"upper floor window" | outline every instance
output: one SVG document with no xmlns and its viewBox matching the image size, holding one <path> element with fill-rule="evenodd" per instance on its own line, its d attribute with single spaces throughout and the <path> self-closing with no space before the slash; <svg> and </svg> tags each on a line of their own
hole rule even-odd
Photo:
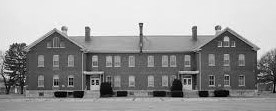
<svg viewBox="0 0 276 111">
<path fill-rule="evenodd" d="M 209 86 L 215 86 L 215 76 L 213 75 L 209 75 Z"/>
<path fill-rule="evenodd" d="M 119 56 L 114 56 L 114 67 L 120 67 L 121 65 L 121 57 Z"/>
<path fill-rule="evenodd" d="M 154 56 L 148 56 L 148 67 L 154 67 Z"/>
<path fill-rule="evenodd" d="M 106 67 L 112 67 L 112 56 L 106 56 Z"/>
<path fill-rule="evenodd" d="M 230 76 L 226 74 L 224 76 L 224 86 L 230 86 Z"/>
<path fill-rule="evenodd" d="M 59 55 L 53 55 L 53 67 L 59 67 Z"/>
<path fill-rule="evenodd" d="M 61 41 L 60 44 L 60 48 L 65 48 L 65 42 Z"/>
<path fill-rule="evenodd" d="M 47 42 L 47 48 L 52 48 L 52 42 Z"/>
<path fill-rule="evenodd" d="M 235 41 L 231 41 L 231 47 L 236 47 L 236 45 Z"/>
<path fill-rule="evenodd" d="M 239 66 L 245 66 L 245 55 L 243 54 L 239 54 L 238 61 Z"/>
<path fill-rule="evenodd" d="M 93 57 L 92 55 L 92 67 L 98 67 L 98 56 L 94 55 Z"/>
<path fill-rule="evenodd" d="M 245 76 L 243 75 L 239 75 L 238 86 L 245 86 Z"/>
<path fill-rule="evenodd" d="M 68 78 L 68 87 L 73 87 L 74 85 L 74 76 L 73 75 L 69 75 Z"/>
<path fill-rule="evenodd" d="M 162 78 L 162 86 L 168 86 L 168 76 L 167 75 L 163 75 Z"/>
<path fill-rule="evenodd" d="M 168 56 L 167 55 L 163 55 L 162 58 L 162 67 L 168 67 Z"/>
<path fill-rule="evenodd" d="M 135 87 L 135 76 L 129 76 L 129 87 Z"/>
<path fill-rule="evenodd" d="M 229 54 L 224 54 L 224 66 L 230 66 L 230 58 Z"/>
<path fill-rule="evenodd" d="M 58 75 L 54 75 L 53 78 L 53 86 L 55 87 L 59 87 L 59 76 Z"/>
<path fill-rule="evenodd" d="M 38 67 L 44 67 L 44 55 L 38 55 Z"/>
<path fill-rule="evenodd" d="M 38 78 L 38 87 L 44 87 L 44 76 L 43 75 L 39 75 Z"/>
<path fill-rule="evenodd" d="M 184 66 L 187 67 L 191 67 L 191 56 L 189 55 L 185 55 L 184 58 Z"/>
<path fill-rule="evenodd" d="M 121 77 L 119 76 L 114 76 L 114 87 L 121 87 Z"/>
<path fill-rule="evenodd" d="M 154 76 L 150 75 L 149 77 L 148 75 L 148 87 L 154 87 Z"/>
<path fill-rule="evenodd" d="M 59 48 L 60 46 L 60 39 L 58 37 L 54 37 L 53 40 L 53 48 Z"/>
<path fill-rule="evenodd" d="M 129 56 L 129 67 L 135 67 L 135 56 Z"/>
<path fill-rule="evenodd" d="M 175 55 L 171 55 L 170 58 L 170 67 L 176 67 L 176 56 Z"/>
<path fill-rule="evenodd" d="M 208 57 L 209 62 L 209 66 L 215 66 L 215 55 L 213 54 L 209 54 Z"/>
<path fill-rule="evenodd" d="M 223 40 L 223 46 L 225 47 L 229 47 L 230 43 L 229 44 L 230 40 L 228 36 L 225 36 Z"/>
<path fill-rule="evenodd" d="M 68 67 L 74 67 L 74 55 L 69 55 L 68 58 Z"/>
<path fill-rule="evenodd" d="M 218 47 L 222 47 L 222 41 L 218 41 Z"/>
</svg>

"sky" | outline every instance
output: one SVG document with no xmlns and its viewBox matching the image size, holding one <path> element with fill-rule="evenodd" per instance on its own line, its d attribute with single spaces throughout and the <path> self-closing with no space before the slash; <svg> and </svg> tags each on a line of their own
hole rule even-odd
<svg viewBox="0 0 276 111">
<path fill-rule="evenodd" d="M 25 43 L 30 44 L 54 28 L 60 29 L 62 25 L 68 27 L 68 35 L 84 35 L 84 30 L 85 26 L 89 26 L 91 29 L 91 35 L 138 35 L 139 33 L 138 22 L 144 22 L 144 35 L 191 35 L 191 30 L 192 26 L 197 26 L 199 35 L 210 35 L 215 34 L 214 26 L 220 25 L 224 28 L 229 27 L 247 39 L 261 48 L 258 52 L 258 59 L 266 52 L 276 47 L 276 36 L 274 32 L 276 32 L 276 0 L 0 0 L 0 50 L 4 51 L 7 50 L 12 43 Z"/>
</svg>

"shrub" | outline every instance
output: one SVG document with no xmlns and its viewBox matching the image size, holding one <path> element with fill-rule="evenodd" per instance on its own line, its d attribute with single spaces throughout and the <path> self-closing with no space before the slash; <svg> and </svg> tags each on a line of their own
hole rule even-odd
<svg viewBox="0 0 276 111">
<path fill-rule="evenodd" d="M 156 97 L 165 97 L 166 95 L 166 91 L 153 91 L 153 96 Z"/>
<path fill-rule="evenodd" d="M 73 93 L 73 97 L 76 98 L 83 98 L 84 94 L 84 91 L 74 91 Z"/>
<path fill-rule="evenodd" d="M 128 93 L 127 91 L 117 91 L 117 97 L 126 97 Z"/>
<path fill-rule="evenodd" d="M 174 80 L 171 87 L 171 91 L 182 91 L 182 84 L 180 80 L 178 79 L 174 79 Z"/>
<path fill-rule="evenodd" d="M 101 82 L 100 91 L 100 96 L 103 97 L 111 97 L 113 94 L 113 90 L 111 86 L 111 83 L 107 82 L 103 82 L 102 84 Z"/>
<path fill-rule="evenodd" d="M 207 91 L 198 91 L 199 98 L 200 97 L 208 97 L 209 96 L 209 92 Z"/>
<path fill-rule="evenodd" d="M 55 97 L 62 98 L 67 97 L 67 92 L 65 91 L 57 91 L 55 92 L 54 93 Z"/>
<path fill-rule="evenodd" d="M 183 91 L 171 91 L 171 97 L 183 97 Z"/>
<path fill-rule="evenodd" d="M 227 90 L 215 90 L 214 92 L 214 96 L 217 97 L 225 97 L 229 96 L 229 91 Z"/>
</svg>

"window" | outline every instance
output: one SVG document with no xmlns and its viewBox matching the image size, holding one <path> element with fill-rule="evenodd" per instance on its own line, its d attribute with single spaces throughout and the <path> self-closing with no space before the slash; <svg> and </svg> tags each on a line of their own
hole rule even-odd
<svg viewBox="0 0 276 111">
<path fill-rule="evenodd" d="M 135 67 L 135 57 L 133 56 L 129 56 L 129 67 Z"/>
<path fill-rule="evenodd" d="M 154 67 L 154 56 L 148 56 L 148 67 Z"/>
<path fill-rule="evenodd" d="M 170 67 L 176 67 L 176 56 L 175 55 L 171 55 L 170 58 Z"/>
<path fill-rule="evenodd" d="M 114 67 L 120 67 L 121 65 L 121 57 L 119 56 L 114 56 L 114 63 L 115 61 Z"/>
<path fill-rule="evenodd" d="M 121 77 L 119 76 L 114 76 L 114 87 L 121 87 Z"/>
<path fill-rule="evenodd" d="M 38 87 L 44 87 L 44 76 L 43 75 L 39 75 L 38 78 Z"/>
<path fill-rule="evenodd" d="M 245 55 L 243 54 L 239 54 L 238 61 L 239 66 L 245 66 Z"/>
<path fill-rule="evenodd" d="M 170 83 L 172 87 L 173 81 L 176 79 L 176 75 L 172 75 L 170 78 Z"/>
<path fill-rule="evenodd" d="M 224 86 L 230 86 L 230 76 L 226 74 L 225 76 L 224 74 Z"/>
<path fill-rule="evenodd" d="M 59 87 L 59 76 L 58 75 L 54 75 L 53 78 L 53 86 L 55 87 Z"/>
<path fill-rule="evenodd" d="M 112 56 L 106 56 L 106 67 L 112 67 Z"/>
<path fill-rule="evenodd" d="M 74 85 L 74 77 L 75 76 L 71 75 L 69 76 L 68 77 L 68 87 L 73 87 Z"/>
<path fill-rule="evenodd" d="M 63 42 L 60 42 L 60 48 L 65 48 L 65 42 L 61 41 Z"/>
<path fill-rule="evenodd" d="M 191 67 L 191 59 L 190 55 L 185 55 L 184 60 L 185 58 L 184 62 L 184 66 L 187 67 Z"/>
<path fill-rule="evenodd" d="M 154 76 L 150 75 L 149 77 L 148 75 L 148 87 L 154 87 Z"/>
<path fill-rule="evenodd" d="M 53 48 L 59 48 L 60 46 L 60 42 L 59 44 L 60 41 L 58 37 L 54 37 L 53 40 Z"/>
<path fill-rule="evenodd" d="M 228 36 L 225 36 L 223 40 L 223 46 L 225 47 L 229 47 L 230 43 L 229 45 L 229 41 L 230 41 Z"/>
<path fill-rule="evenodd" d="M 38 55 L 38 67 L 44 67 L 44 55 Z"/>
<path fill-rule="evenodd" d="M 47 48 L 52 48 L 52 43 L 51 42 L 47 42 Z"/>
<path fill-rule="evenodd" d="M 209 54 L 208 56 L 209 62 L 209 66 L 215 66 L 215 55 L 213 54 Z"/>
<path fill-rule="evenodd" d="M 245 86 L 245 76 L 243 75 L 239 75 L 239 82 L 238 80 L 239 84 L 237 85 L 241 86 Z"/>
<path fill-rule="evenodd" d="M 162 86 L 168 86 L 168 76 L 167 75 L 163 75 L 162 78 Z"/>
<path fill-rule="evenodd" d="M 209 75 L 209 86 L 215 86 L 215 76 L 213 75 Z"/>
<path fill-rule="evenodd" d="M 222 47 L 222 41 L 218 41 L 218 47 Z"/>
<path fill-rule="evenodd" d="M 94 55 L 93 57 L 92 55 L 92 67 L 98 67 L 98 56 Z"/>
<path fill-rule="evenodd" d="M 53 55 L 53 67 L 59 67 L 59 55 Z"/>
<path fill-rule="evenodd" d="M 129 87 L 135 87 L 135 76 L 129 76 Z"/>
<path fill-rule="evenodd" d="M 112 80 L 111 76 L 106 76 L 106 82 L 107 82 L 111 83 L 112 81 Z"/>
<path fill-rule="evenodd" d="M 224 54 L 224 66 L 230 66 L 230 58 L 229 54 Z"/>
<path fill-rule="evenodd" d="M 164 55 L 162 57 L 162 67 L 168 67 L 168 56 Z"/>
<path fill-rule="evenodd" d="M 68 67 L 74 67 L 74 55 L 69 55 L 68 58 Z"/>
<path fill-rule="evenodd" d="M 231 41 L 231 47 L 236 47 L 235 41 Z"/>
</svg>

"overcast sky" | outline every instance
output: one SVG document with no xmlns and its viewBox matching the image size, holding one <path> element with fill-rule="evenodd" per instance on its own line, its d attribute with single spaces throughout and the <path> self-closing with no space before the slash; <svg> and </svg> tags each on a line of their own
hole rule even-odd
<svg viewBox="0 0 276 111">
<path fill-rule="evenodd" d="M 21 43 L 22 42 L 29 44 L 36 40 L 40 37 L 54 28 L 59 28 L 64 25 L 68 27 L 68 35 L 84 35 L 84 26 L 91 26 L 91 35 L 139 35 L 138 25 L 139 21 L 144 23 L 144 35 L 191 35 L 191 27 L 195 25 L 198 27 L 198 34 L 210 35 L 215 33 L 214 29 L 215 25 L 221 25 L 222 28 L 229 27 L 261 48 L 258 52 L 258 58 L 267 51 L 276 48 L 276 0 L 74 0 L 4 0 L 0 0 L 0 37 L 1 41 L 0 46 L 0 50 L 7 50 L 10 44 L 17 42 Z"/>
</svg>

